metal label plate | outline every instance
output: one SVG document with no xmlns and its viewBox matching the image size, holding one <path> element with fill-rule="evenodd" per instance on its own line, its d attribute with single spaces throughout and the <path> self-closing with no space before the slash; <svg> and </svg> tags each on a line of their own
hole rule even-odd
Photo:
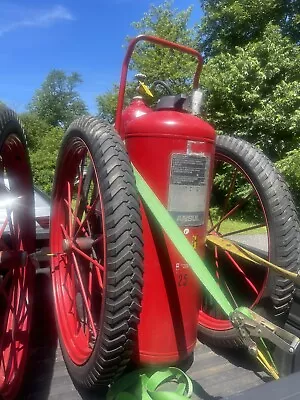
<svg viewBox="0 0 300 400">
<path fill-rule="evenodd" d="M 203 153 L 195 154 L 174 153 L 171 157 L 171 165 L 168 202 L 168 210 L 179 226 L 199 226 L 204 224 L 204 219 L 208 193 L 208 176 L 210 161 L 210 157 L 203 155 Z"/>
</svg>

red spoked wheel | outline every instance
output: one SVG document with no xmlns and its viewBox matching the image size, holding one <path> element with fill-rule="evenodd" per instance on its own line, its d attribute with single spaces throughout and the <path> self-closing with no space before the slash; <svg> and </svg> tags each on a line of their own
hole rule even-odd
<svg viewBox="0 0 300 400">
<path fill-rule="evenodd" d="M 81 118 L 71 125 L 64 138 L 58 161 L 53 196 L 50 241 L 51 251 L 54 255 L 52 262 L 52 278 L 57 322 L 62 350 L 69 372 L 76 383 L 88 389 L 98 385 L 106 385 L 122 372 L 130 358 L 132 353 L 140 309 L 142 277 L 142 239 L 140 210 L 132 170 L 123 143 L 112 127 L 94 118 Z"/>
<path fill-rule="evenodd" d="M 10 400 L 15 398 L 20 388 L 25 369 L 29 343 L 29 338 L 33 306 L 33 294 L 35 269 L 28 256 L 35 251 L 35 235 L 34 202 L 32 178 L 23 130 L 16 115 L 4 106 L 0 106 L 0 239 L 0 383 L 0 397 L 6 400 Z"/>
<path fill-rule="evenodd" d="M 296 271 L 299 260 L 298 244 L 300 239 L 300 232 L 299 223 L 292 198 L 284 181 L 271 162 L 264 154 L 248 143 L 240 139 L 221 136 L 217 138 L 215 161 L 215 174 L 213 183 L 211 204 L 208 227 L 208 234 L 220 236 L 234 241 L 257 254 L 290 271 Z M 247 261 L 217 247 L 207 244 L 206 261 L 221 288 L 234 308 L 244 306 L 256 309 L 261 314 L 272 320 L 280 326 L 284 323 L 291 304 L 294 285 L 289 280 L 275 274 L 262 267 L 258 267 Z M 213 344 L 225 346 L 236 346 L 241 344 L 236 331 L 217 305 L 210 294 L 204 291 L 198 320 L 200 337 Z"/>
</svg>

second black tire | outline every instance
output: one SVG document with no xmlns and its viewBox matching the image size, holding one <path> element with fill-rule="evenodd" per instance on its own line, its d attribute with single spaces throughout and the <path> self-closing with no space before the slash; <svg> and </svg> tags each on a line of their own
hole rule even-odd
<svg viewBox="0 0 300 400">
<path fill-rule="evenodd" d="M 269 253 L 268 257 L 271 262 L 289 271 L 297 272 L 300 264 L 300 228 L 295 205 L 286 183 L 271 161 L 259 150 L 244 140 L 227 136 L 218 136 L 216 144 L 216 160 L 220 160 L 228 166 L 234 165 L 255 190 L 262 206 L 268 228 L 269 248 Z M 294 284 L 289 280 L 270 271 L 267 277 L 261 298 L 254 307 L 255 310 L 278 325 L 283 326 L 286 320 L 292 301 L 294 289 Z M 199 315 L 199 332 L 201 339 L 212 344 L 229 347 L 241 345 L 241 341 L 236 330 L 223 324 L 211 323 Z M 229 189 L 230 181 L 227 183 Z M 237 304 L 240 306 L 245 304 Z"/>
</svg>

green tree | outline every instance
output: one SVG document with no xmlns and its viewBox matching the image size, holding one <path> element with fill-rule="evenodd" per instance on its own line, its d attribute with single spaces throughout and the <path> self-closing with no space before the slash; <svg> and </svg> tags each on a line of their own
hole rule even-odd
<svg viewBox="0 0 300 400">
<path fill-rule="evenodd" d="M 274 159 L 282 158 L 285 153 L 299 144 L 300 110 L 300 85 L 298 71 L 300 56 L 299 47 L 292 43 L 288 37 L 282 36 L 280 29 L 272 24 L 268 24 L 264 32 L 264 37 L 260 40 L 251 42 L 244 47 L 235 47 L 235 53 L 222 53 L 209 59 L 205 67 L 202 81 L 208 90 L 209 94 L 207 102 L 207 116 L 221 134 L 239 135 L 262 148 L 262 150 Z"/>
<path fill-rule="evenodd" d="M 203 83 L 208 90 L 207 115 L 209 121 L 215 125 L 219 133 L 243 136 L 244 138 L 261 147 L 263 151 L 276 160 L 284 156 L 286 152 L 292 149 L 299 144 L 298 134 L 300 123 L 299 107 L 300 103 L 299 68 L 300 57 L 299 46 L 299 1 L 289 0 L 200 0 L 205 11 L 200 30 L 200 46 L 208 57 L 202 79 Z"/>
<path fill-rule="evenodd" d="M 114 84 L 112 89 L 102 95 L 99 95 L 97 98 L 98 116 L 103 119 L 107 120 L 109 123 L 113 123 L 115 117 L 117 105 L 119 89 L 119 85 Z M 131 82 L 127 84 L 125 92 L 125 105 L 128 105 L 133 96 L 136 94 L 137 84 L 136 82 Z"/>
<path fill-rule="evenodd" d="M 55 169 L 57 160 L 57 156 L 63 136 L 63 127 L 54 127 L 50 125 L 45 121 L 34 114 L 30 113 L 25 113 L 20 116 L 21 120 L 26 132 L 26 136 L 29 150 L 34 182 L 42 190 L 49 194 L 51 193 Z"/>
<path fill-rule="evenodd" d="M 187 91 L 191 88 L 192 78 L 192 72 L 195 67 L 195 59 L 190 56 L 174 50 L 154 45 L 148 42 L 141 42 L 137 47 L 132 58 L 131 69 L 144 73 L 150 83 L 158 79 L 169 82 L 172 92 L 178 93 Z M 189 23 L 192 11 L 192 6 L 184 10 L 173 9 L 173 3 L 170 1 L 165 1 L 161 6 L 151 6 L 149 10 L 139 22 L 133 22 L 132 25 L 138 34 L 148 34 L 152 35 L 194 48 L 197 46 L 197 37 L 195 27 L 189 27 Z"/>
<path fill-rule="evenodd" d="M 47 123 L 47 122 L 36 115 L 32 113 L 24 113 L 19 116 L 22 122 L 25 129 L 28 147 L 31 152 L 38 150 L 43 137 L 51 134 L 53 127 Z M 44 149 L 46 153 L 48 149 Z"/>
<path fill-rule="evenodd" d="M 233 52 L 236 47 L 243 47 L 249 43 L 263 38 L 266 27 L 271 22 L 279 27 L 281 33 L 289 38 L 296 43 L 300 41 L 300 4 L 299 0 L 200 0 L 204 12 L 204 16 L 200 28 L 200 46 L 205 55 L 209 57 L 225 52 Z"/>
<path fill-rule="evenodd" d="M 30 152 L 30 156 L 33 174 L 34 183 L 40 188 L 47 193 L 51 194 L 57 160 L 57 157 L 63 135 L 63 130 L 59 127 L 51 127 L 51 130 L 48 135 L 41 137 L 40 144 L 39 148 L 35 151 Z"/>
<path fill-rule="evenodd" d="M 145 74 L 149 84 L 158 79 L 167 81 L 173 93 L 185 92 L 190 90 L 193 74 L 196 67 L 194 59 L 190 56 L 165 48 L 159 47 L 147 42 L 140 42 L 137 46 L 132 58 L 130 69 Z M 171 1 L 165 1 L 161 6 L 151 6 L 149 10 L 139 22 L 133 22 L 132 24 L 137 34 L 150 34 L 192 47 L 195 47 L 197 42 L 197 32 L 195 28 L 190 28 L 189 24 L 192 8 L 181 11 L 174 9 Z M 97 100 L 99 113 L 102 117 L 106 117 L 111 121 L 115 114 L 118 91 L 118 85 L 114 85 L 112 90 L 102 95 L 98 96 Z M 128 83 L 127 98 L 133 94 L 136 86 L 132 81 Z"/>
<path fill-rule="evenodd" d="M 284 176 L 289 186 L 294 198 L 299 212 L 300 210 L 300 167 L 299 169 L 300 161 L 300 149 L 295 149 L 287 153 L 286 157 L 285 157 L 277 162 L 276 165 L 281 172 Z"/>
<path fill-rule="evenodd" d="M 29 111 L 35 114 L 52 126 L 61 126 L 65 128 L 76 118 L 82 115 L 87 114 L 87 110 L 86 106 L 76 90 L 76 88 L 82 81 L 80 76 L 78 73 L 74 72 L 68 75 L 63 71 L 54 69 L 47 76 L 40 89 L 37 90 L 29 106 Z"/>
</svg>

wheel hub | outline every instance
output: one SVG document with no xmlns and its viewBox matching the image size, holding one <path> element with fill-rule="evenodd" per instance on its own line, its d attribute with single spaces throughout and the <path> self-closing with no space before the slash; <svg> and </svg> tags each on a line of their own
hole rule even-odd
<svg viewBox="0 0 300 400">
<path fill-rule="evenodd" d="M 76 238 L 75 241 L 73 241 L 69 239 L 63 239 L 62 243 L 63 251 L 67 253 L 71 251 L 74 246 L 75 246 L 81 250 L 84 251 L 90 251 L 95 241 L 90 237 L 78 237 L 80 238 Z"/>
<path fill-rule="evenodd" d="M 12 251 L 6 250 L 4 251 L 0 251 L 0 270 L 5 270 L 10 268 L 14 266 L 23 267 L 27 266 L 27 261 L 28 257 L 27 252 L 23 251 Z"/>
</svg>

